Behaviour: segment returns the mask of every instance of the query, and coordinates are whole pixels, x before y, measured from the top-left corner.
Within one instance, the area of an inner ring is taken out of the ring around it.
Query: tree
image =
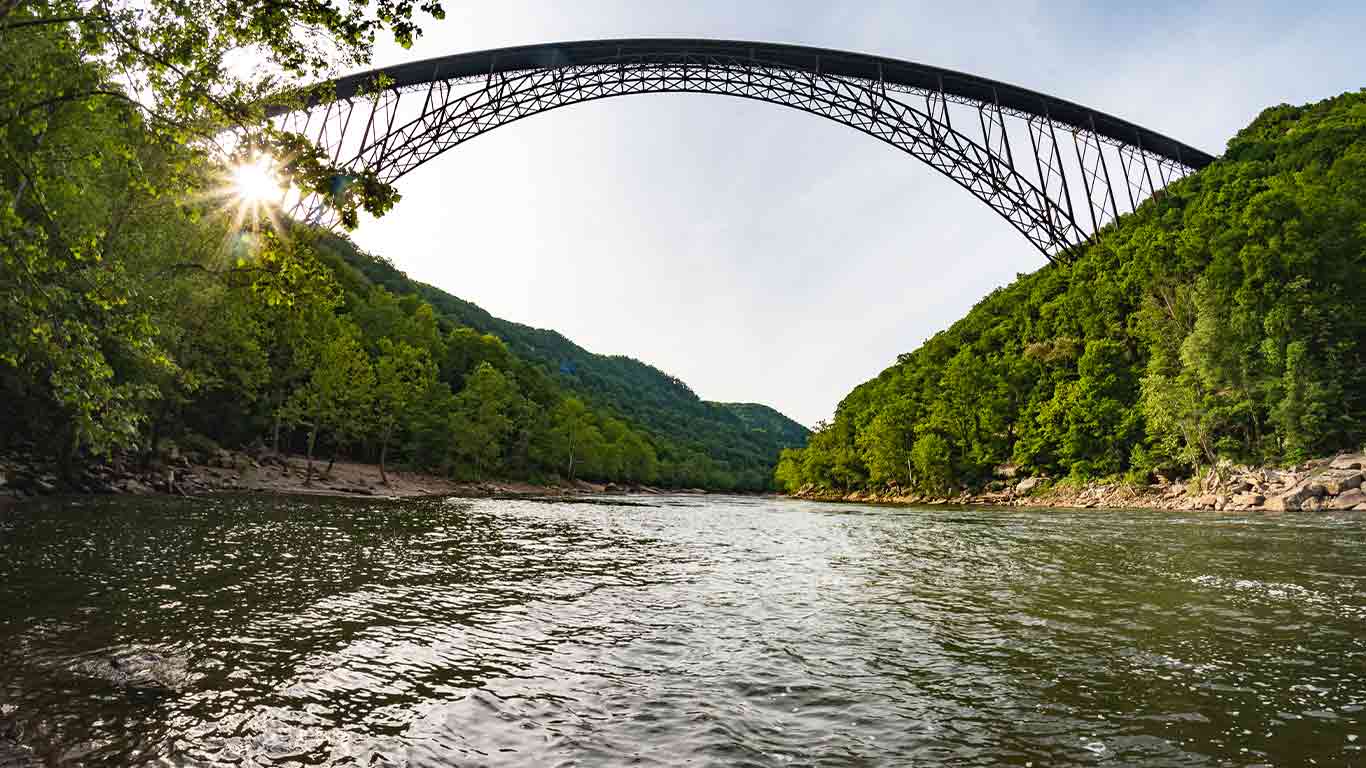
[[[1301,461],[1309,456],[1328,421],[1329,404],[1340,398],[1320,382],[1316,371],[1312,370],[1308,360],[1307,346],[1302,342],[1295,342],[1287,346],[1284,380],[1279,390],[1281,397],[1272,408],[1271,419],[1281,437],[1283,456],[1292,461]]]
[[[176,376],[176,367],[156,342],[157,333],[149,308],[139,297],[141,287],[125,261],[120,220],[145,203],[145,195],[130,184],[142,166],[164,170],[167,159],[142,137],[136,117],[124,104],[78,105],[44,99],[51,93],[82,89],[103,70],[75,54],[69,34],[43,29],[21,41],[14,32],[0,32],[0,158],[0,328],[0,388],[11,391],[23,405],[10,423],[28,425],[24,431],[45,438],[67,472],[80,451],[101,455],[135,445],[147,420],[145,405],[159,393],[146,379],[122,377],[121,362],[162,380]],[[30,95],[44,105],[28,109]]]
[[[458,459],[473,466],[475,479],[482,479],[488,472],[497,468],[513,425],[511,414],[517,406],[520,396],[514,384],[500,372],[487,363],[481,363],[470,376],[465,387],[455,398],[455,408],[451,416],[451,430],[453,434],[453,447]]]
[[[595,451],[603,444],[603,439],[593,422],[592,414],[581,400],[571,396],[563,399],[552,412],[548,452],[551,463],[564,467],[566,478],[572,481],[576,478],[576,466],[585,463],[591,464],[596,458]]]
[[[911,450],[911,460],[918,477],[920,486],[932,492],[945,493],[951,489],[954,476],[949,442],[935,432],[921,430]]]
[[[446,337],[444,355],[441,361],[441,379],[457,390],[463,387],[467,376],[481,365],[487,363],[497,370],[506,371],[511,370],[513,358],[501,339],[491,334],[481,334],[470,328],[461,326],[453,329]]]
[[[914,487],[914,470],[911,454],[914,437],[913,411],[906,401],[898,400],[883,408],[859,435],[858,439],[864,462],[868,467],[870,481],[876,483],[892,483],[904,478],[907,487]]]
[[[1056,393],[1059,454],[1065,466],[1079,477],[1101,476],[1120,472],[1128,458],[1140,432],[1140,419],[1132,406],[1137,391],[1124,345],[1114,341],[1099,339],[1089,341],[1078,363],[1078,379],[1060,384]]]
[[[302,352],[311,357],[305,366],[309,371],[308,380],[292,394],[285,406],[284,415],[287,422],[307,427],[307,464],[305,485],[311,485],[316,441],[320,432],[330,432],[339,442],[362,432],[368,425],[374,386],[374,373],[354,325],[338,319],[326,338],[321,339],[314,357],[310,349]]]
[[[425,349],[412,346],[404,341],[395,342],[388,338],[381,338],[378,344],[379,356],[375,363],[375,386],[374,390],[375,426],[379,434],[380,445],[379,464],[381,480],[387,486],[386,463],[388,448],[395,431],[409,414],[417,400],[435,384],[435,370],[428,353]]]
[[[803,456],[805,449],[795,448],[788,448],[781,451],[778,463],[775,469],[775,477],[778,487],[790,493],[800,490],[806,483]]]
[[[619,441],[624,478],[634,482],[647,484],[655,481],[658,473],[658,459],[654,447],[636,431],[628,429]]]
[[[402,341],[427,353],[429,359],[436,360],[445,350],[445,343],[439,330],[436,318],[430,305],[413,296],[399,297],[382,287],[374,286],[363,296],[353,296],[352,317],[362,332],[370,347],[372,354],[377,353],[380,342],[386,339],[392,342]]]
[[[75,83],[41,59],[26,57],[22,70],[30,83],[23,91],[0,91],[21,96],[5,105],[9,121],[38,121],[52,109],[113,106],[139,114],[144,129],[161,142],[214,146],[222,130],[235,127],[244,134],[238,156],[264,152],[278,159],[285,180],[298,188],[318,193],[337,210],[344,225],[354,227],[361,209],[380,216],[397,200],[396,192],[370,172],[341,169],[305,137],[280,130],[265,119],[265,105],[300,100],[310,94],[286,94],[285,81],[319,80],[336,66],[355,70],[369,61],[377,35],[387,31],[405,48],[420,34],[421,14],[440,19],[445,14],[438,0],[382,0],[342,4],[326,0],[153,0],[131,5],[108,0],[41,0],[20,5],[12,1],[0,3],[0,35],[28,50],[42,37],[61,36],[69,53],[84,62],[109,62],[109,66],[87,68],[83,80]],[[247,55],[264,58],[264,66],[242,74],[241,60]],[[342,186],[333,182],[344,177],[352,182]]]

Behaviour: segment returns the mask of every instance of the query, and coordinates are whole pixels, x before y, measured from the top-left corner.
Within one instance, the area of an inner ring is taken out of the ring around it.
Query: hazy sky
[[[851,129],[795,110],[720,95],[640,95],[569,107],[495,130],[447,153],[398,182],[404,200],[384,219],[364,222],[354,238],[408,272],[509,320],[558,330],[592,352],[632,355],[683,379],[707,400],[766,402],[807,425],[830,416],[840,398],[962,315],[987,292],[1044,263],[1041,255],[983,204],[917,160]],[[1215,153],[1267,104],[1307,102],[1366,85],[1366,3],[1144,3],[1126,10],[1117,3],[769,2],[445,2],[449,15],[410,50],[382,46],[376,65],[510,45],[608,37],[691,36],[796,43],[886,55],[970,72],[1060,96],[1125,118]]]

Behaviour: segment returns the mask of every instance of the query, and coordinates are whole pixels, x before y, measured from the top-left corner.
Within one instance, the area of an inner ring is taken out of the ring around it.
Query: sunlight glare
[[[275,161],[263,155],[241,164],[232,170],[232,186],[240,201],[252,204],[262,204],[280,196],[281,182],[275,171]]]
[[[233,183],[235,194],[243,203],[258,204],[272,200],[281,194],[282,184],[275,172],[273,160],[269,157],[263,155],[235,167],[233,171]]]

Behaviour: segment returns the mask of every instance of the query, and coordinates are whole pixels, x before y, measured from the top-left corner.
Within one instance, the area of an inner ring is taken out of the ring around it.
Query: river
[[[667,497],[576,504],[485,500],[362,501],[227,496],[204,499],[94,498],[28,503],[0,513],[0,747],[15,761],[16,743],[51,765],[646,766],[1345,765],[1366,763],[1366,520],[1356,516],[879,508],[751,498]]]

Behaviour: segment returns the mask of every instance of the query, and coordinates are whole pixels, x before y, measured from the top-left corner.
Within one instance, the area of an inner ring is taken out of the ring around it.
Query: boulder
[[[181,690],[189,678],[187,659],[150,649],[130,647],[116,650],[105,655],[93,654],[71,664],[69,671],[79,676],[106,683],[136,698],[172,696]]]
[[[1015,486],[1015,490],[1017,494],[1027,494],[1033,491],[1043,482],[1043,478],[1037,477],[1031,477],[1023,480]]]
[[[1232,496],[1232,504],[1243,507],[1261,507],[1266,501],[1266,497],[1259,493],[1243,493]]]
[[[0,735],[0,768],[38,768],[42,765],[31,750],[12,741]]]
[[[1338,495],[1346,491],[1358,488],[1362,485],[1363,475],[1361,471],[1350,469],[1330,469],[1323,472],[1314,478],[1315,482],[1322,485],[1328,495]]]
[[[1366,504],[1366,493],[1359,488],[1353,488],[1326,500],[1323,508],[1329,510],[1350,510],[1355,508],[1359,505]]]
[[[1292,486],[1299,483],[1301,478],[1298,474],[1294,472],[1273,469],[1264,471],[1265,478],[1268,483],[1281,486]]]
[[[1327,494],[1326,487],[1312,479],[1301,482],[1288,491],[1268,501],[1267,508],[1280,511],[1305,509],[1309,499],[1317,499]],[[1279,502],[1279,506],[1273,506],[1271,502]]]
[[[1216,509],[1219,504],[1221,497],[1214,494],[1207,494],[1195,498],[1191,503],[1191,508],[1198,510],[1211,510]]]
[[[1334,458],[1329,465],[1331,469],[1340,470],[1361,470],[1366,469],[1366,455],[1345,455]]]

